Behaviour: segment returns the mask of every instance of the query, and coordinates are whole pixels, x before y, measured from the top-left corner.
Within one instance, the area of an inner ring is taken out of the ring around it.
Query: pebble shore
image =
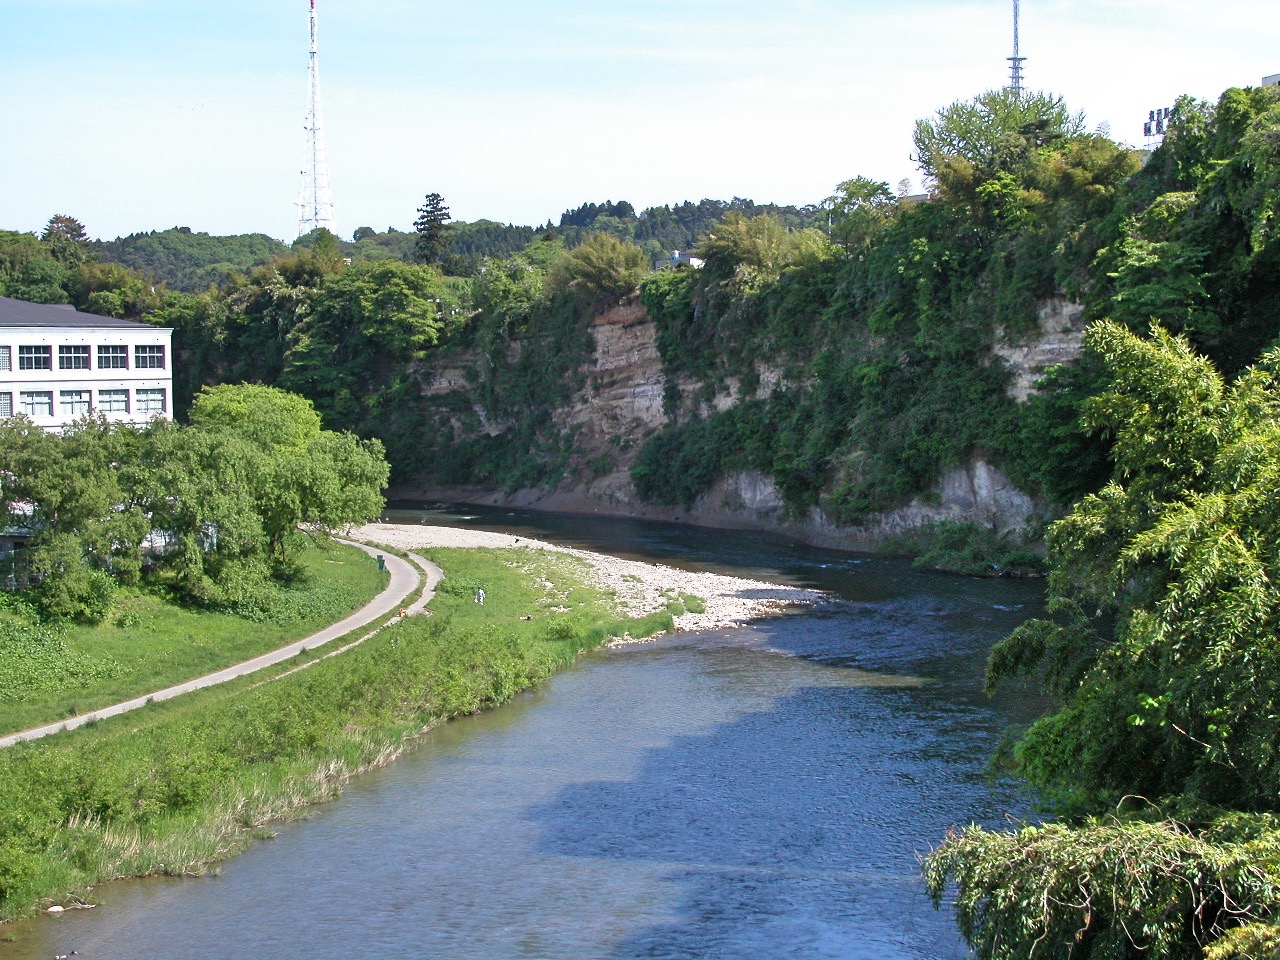
[[[689,594],[705,602],[704,612],[683,614],[675,619],[676,630],[686,631],[726,628],[780,613],[796,605],[814,605],[829,599],[822,592],[708,572],[683,571],[665,565],[618,558],[511,534],[428,525],[373,523],[351,530],[352,538],[403,550],[417,550],[435,547],[479,547],[545,550],[569,554],[587,562],[595,585],[615,595],[620,614],[636,618],[664,608],[673,594]]]

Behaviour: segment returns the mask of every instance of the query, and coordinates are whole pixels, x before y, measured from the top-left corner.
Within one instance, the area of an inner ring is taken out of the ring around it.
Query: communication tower
[[[1013,55],[1007,59],[1010,63],[1010,83],[1008,88],[1018,97],[1023,93],[1023,64],[1027,58],[1020,55],[1019,29],[1020,5],[1019,0],[1013,0]]]
[[[305,125],[306,143],[298,202],[298,237],[302,236],[321,226],[336,236],[337,228],[329,182],[323,135],[318,57],[316,0],[310,0],[310,40],[308,70],[309,102]]]

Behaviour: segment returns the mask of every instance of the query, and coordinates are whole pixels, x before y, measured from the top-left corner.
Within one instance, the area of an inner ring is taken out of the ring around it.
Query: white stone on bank
[[[686,594],[704,601],[705,609],[702,613],[684,613],[675,619],[676,630],[686,631],[734,627],[754,619],[778,614],[794,604],[811,605],[828,599],[823,592],[714,573],[685,571],[659,564],[623,559],[510,534],[439,526],[374,523],[350,531],[353,538],[405,550],[427,549],[434,547],[465,548],[477,547],[541,549],[568,554],[587,561],[597,587],[614,594],[621,614],[635,618],[664,609],[670,600]]]

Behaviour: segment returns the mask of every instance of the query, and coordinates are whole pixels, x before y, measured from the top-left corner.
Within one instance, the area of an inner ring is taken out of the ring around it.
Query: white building
[[[0,417],[24,414],[45,429],[56,430],[94,410],[110,420],[142,425],[157,416],[172,418],[172,329],[82,313],[69,306],[44,305],[0,297]]]
[[[685,266],[696,269],[703,266],[704,260],[695,256],[688,251],[677,251],[671,251],[670,257],[654,261],[653,265],[655,270]]]

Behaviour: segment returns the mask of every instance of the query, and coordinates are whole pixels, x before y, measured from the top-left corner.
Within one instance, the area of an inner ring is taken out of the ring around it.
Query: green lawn
[[[288,591],[284,623],[257,623],[231,615],[178,607],[155,592],[121,591],[109,620],[99,626],[71,626],[58,644],[14,645],[0,641],[0,733],[13,732],[113,704],[205,674],[283,646],[339,620],[377,594],[386,585],[387,576],[368,555],[352,547],[333,543],[323,548],[310,548],[305,555],[306,579]]]

